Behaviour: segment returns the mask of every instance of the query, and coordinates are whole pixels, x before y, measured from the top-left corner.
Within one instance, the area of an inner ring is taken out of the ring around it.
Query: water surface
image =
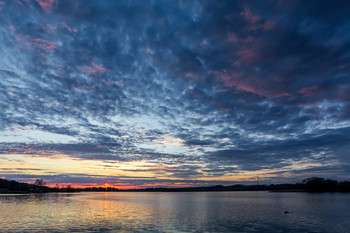
[[[135,193],[131,192],[79,193],[68,194],[58,193],[19,195],[0,195],[0,232],[138,232],[304,232],[349,232],[350,226],[350,194],[334,193],[274,193],[262,191],[258,192],[213,192],[169,193]],[[285,210],[291,212],[285,214]]]

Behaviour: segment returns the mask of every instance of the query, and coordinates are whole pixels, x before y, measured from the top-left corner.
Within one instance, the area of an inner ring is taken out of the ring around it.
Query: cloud
[[[35,0],[41,7],[45,12],[49,13],[53,10],[54,6],[54,5],[56,2],[56,0]]]
[[[347,18],[348,3],[344,1],[335,6],[322,1],[315,8],[314,3],[294,1],[286,4],[235,1],[211,2],[156,2],[120,1],[116,2],[72,1],[11,1],[1,5],[0,57],[0,131],[2,154],[7,153],[50,156],[55,153],[91,160],[123,162],[138,161],[171,165],[177,170],[165,174],[169,178],[175,178],[184,181],[188,178],[208,178],[227,176],[234,180],[233,172],[253,172],[270,168],[270,172],[310,160],[334,171],[328,163],[349,164],[346,154],[350,113],[349,84],[349,22]],[[295,168],[289,168],[296,178]],[[345,177],[340,170],[339,177]],[[149,171],[158,174],[156,170]]]

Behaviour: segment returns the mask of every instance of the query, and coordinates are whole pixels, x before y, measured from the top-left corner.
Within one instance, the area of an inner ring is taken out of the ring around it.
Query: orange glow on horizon
[[[227,184],[241,182],[253,182],[258,176],[260,181],[269,180],[273,178],[288,178],[290,171],[295,171],[310,168],[321,167],[322,165],[311,160],[295,161],[288,161],[292,164],[279,169],[264,169],[257,171],[237,171],[233,173],[228,173],[218,176],[213,176],[209,173],[203,172],[201,176],[193,176],[185,182],[181,177],[176,177],[174,171],[181,169],[173,165],[166,165],[158,162],[140,161],[131,161],[127,162],[117,161],[89,160],[70,156],[58,153],[57,154],[40,151],[30,146],[20,149],[21,151],[15,151],[0,155],[0,172],[6,174],[5,180],[14,175],[30,174],[32,178],[25,180],[23,179],[19,182],[25,182],[31,184],[37,179],[44,178],[48,187],[55,187],[57,183],[59,187],[70,185],[73,188],[77,188],[98,187],[106,189],[110,188],[127,189],[136,189],[166,187],[170,188],[175,187],[184,187],[207,186],[223,183]],[[68,177],[61,183],[54,180],[50,180],[50,176],[68,175]],[[76,183],[70,182],[70,177],[77,177]],[[207,165],[203,164],[200,169],[205,169]],[[94,177],[98,177],[97,181]],[[161,180],[167,180],[166,182]]]

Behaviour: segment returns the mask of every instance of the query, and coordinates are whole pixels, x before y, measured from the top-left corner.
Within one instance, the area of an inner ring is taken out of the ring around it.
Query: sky
[[[127,1],[55,0],[0,0],[0,177],[30,183],[41,177],[50,185],[70,185],[77,187],[109,185],[124,188],[206,186],[214,185],[255,184],[257,180],[262,184],[297,182],[312,176],[341,180],[350,180],[350,1],[332,1],[280,1],[168,0]]]

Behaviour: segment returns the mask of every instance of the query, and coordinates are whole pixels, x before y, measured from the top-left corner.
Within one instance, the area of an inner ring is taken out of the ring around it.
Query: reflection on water
[[[317,194],[299,193],[242,192],[205,192],[201,193],[84,193],[64,194],[60,193],[20,195],[0,195],[0,232],[136,232],[349,232],[350,226],[350,194],[339,194],[321,193]],[[286,209],[291,213],[285,214]]]

